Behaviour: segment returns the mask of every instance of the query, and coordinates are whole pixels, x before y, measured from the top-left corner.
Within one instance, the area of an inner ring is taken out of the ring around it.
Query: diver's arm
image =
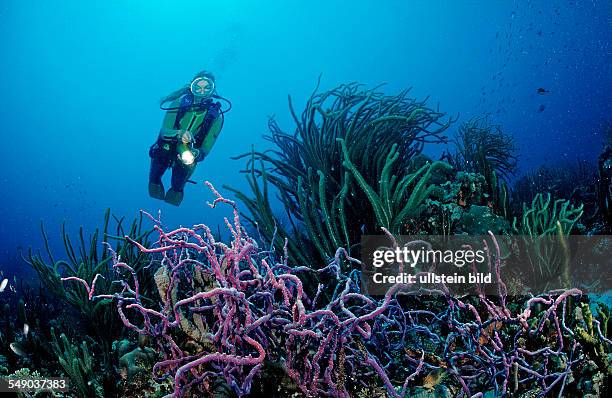
[[[183,130],[182,130],[167,128],[162,127],[160,131],[160,137],[167,139],[173,139],[177,137],[182,133],[183,133]]]
[[[223,124],[223,115],[221,114],[215,119],[201,145],[198,149],[198,154],[196,160],[199,161],[203,160],[210,152],[215,143],[217,138],[221,131]]]

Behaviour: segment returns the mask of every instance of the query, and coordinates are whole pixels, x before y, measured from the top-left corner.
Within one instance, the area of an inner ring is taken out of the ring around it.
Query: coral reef
[[[131,350],[119,355],[117,371],[120,377],[119,383],[122,396],[142,397],[161,396],[166,395],[170,390],[169,385],[156,383],[151,377],[152,367],[158,358],[158,354],[153,348],[145,346],[134,346],[129,340],[123,340]]]
[[[52,328],[51,333],[53,340],[52,346],[57,356],[59,362],[68,377],[73,388],[77,390],[79,396],[84,397],[103,397],[104,395],[99,379],[94,370],[94,366],[92,356],[88,344],[84,341],[78,346],[71,344],[68,340],[65,334],[61,334],[58,340]]]
[[[4,314],[0,321],[0,372],[68,376],[72,380],[70,396],[86,397],[107,396],[160,397],[216,396],[372,397],[607,396],[611,371],[608,307],[570,283],[567,264],[572,254],[568,235],[610,231],[611,149],[604,149],[596,172],[583,161],[572,172],[549,166],[528,174],[508,189],[517,161],[512,138],[486,117],[477,117],[458,127],[454,149],[435,161],[423,153],[426,143],[447,144],[446,132],[453,121],[440,112],[408,97],[408,90],[393,96],[352,83],[312,94],[298,116],[289,98],[289,108],[296,125],[294,133],[285,133],[273,118],[269,122],[271,151],[244,154],[249,192],[232,191],[245,206],[246,213],[207,183],[215,198],[211,205],[227,204],[234,213],[225,222],[230,238],[224,241],[205,224],[171,229],[145,211],[130,225],[106,212],[103,225],[88,238],[82,227],[74,240],[63,226],[64,260],[53,256],[44,227],[46,256],[30,251],[26,260],[37,273],[43,286],[38,290],[22,288],[22,299],[3,303]],[[424,292],[409,284],[395,284],[382,296],[367,295],[361,285],[361,236],[385,234],[390,247],[398,248],[397,235],[480,235],[487,252],[484,266],[494,277],[494,289],[478,284],[466,287],[470,295],[457,294],[441,283]],[[563,289],[550,290],[545,286],[529,290],[518,282],[508,253],[517,254],[524,246],[531,249],[517,257],[528,262],[535,279],[558,280]],[[602,240],[594,261],[605,257],[610,243]],[[507,244],[513,234],[521,234],[526,246]],[[281,211],[277,212],[271,195],[278,195]],[[32,323],[29,334],[21,328]]]
[[[408,89],[395,96],[386,95],[375,89],[365,89],[362,85],[351,83],[320,93],[314,92],[308,100],[301,117],[297,116],[290,99],[289,106],[296,125],[295,134],[283,132],[273,118],[268,122],[271,134],[268,138],[276,147],[269,152],[254,152],[237,157],[250,157],[245,171],[254,197],[234,191],[250,212],[243,217],[256,224],[259,231],[278,250],[282,250],[285,238],[289,238],[288,250],[291,261],[312,264],[324,264],[333,257],[337,247],[341,246],[349,249],[358,242],[364,228],[378,230],[375,225],[386,217],[407,215],[401,213],[403,207],[389,210],[399,212],[393,215],[381,214],[377,205],[372,206],[372,198],[357,186],[379,187],[381,179],[386,178],[388,187],[381,187],[381,192],[397,183],[396,195],[408,194],[405,187],[419,183],[413,179],[426,171],[414,161],[421,152],[425,143],[447,141],[443,133],[449,126],[452,120],[443,121],[444,114],[428,108],[425,103],[408,98]],[[269,184],[276,189],[287,216],[287,225],[283,225],[271,210],[269,196]],[[417,206],[414,199],[422,199],[424,191],[414,197],[411,206]],[[412,179],[401,179],[408,173],[415,173]],[[401,219],[395,217],[395,223],[401,223]]]
[[[515,148],[512,136],[504,132],[501,126],[492,124],[487,117],[475,117],[460,126],[455,140],[457,151],[454,157],[454,161],[460,169],[472,172],[480,173],[486,177],[494,172],[499,176],[506,177],[513,173],[516,167],[517,159],[514,153]]]
[[[378,193],[372,188],[350,159],[346,144],[343,139],[337,139],[341,144],[344,157],[343,165],[350,171],[368,199],[376,217],[376,224],[396,234],[400,233],[405,222],[410,219],[417,219],[425,207],[425,200],[437,186],[429,183],[433,173],[439,170],[446,171],[452,169],[451,165],[440,161],[426,164],[413,173],[406,174],[403,178],[398,179],[397,175],[390,175],[393,164],[398,158],[399,154],[396,143],[392,146],[383,167],[378,185]],[[333,229],[325,206],[323,212],[329,230]],[[340,241],[336,240],[336,245],[340,246]]]
[[[568,267],[570,254],[566,236],[572,233],[574,227],[583,214],[583,206],[573,207],[568,200],[558,199],[553,201],[551,196],[548,192],[546,195],[540,194],[536,195],[529,207],[524,203],[522,218],[520,224],[514,219],[513,228],[524,240],[527,253],[525,257],[531,266],[532,274],[529,279],[533,281],[549,281],[560,280],[560,286],[569,287],[569,271]]]
[[[509,218],[509,195],[506,181],[515,172],[517,161],[513,137],[503,131],[502,127],[491,123],[488,117],[475,117],[460,126],[455,140],[456,151],[452,157],[452,163],[460,170],[482,175],[485,179],[486,193],[489,199],[489,204],[496,212]]]
[[[352,276],[343,274],[339,265],[340,258],[357,263],[341,248],[327,267],[318,270],[287,265],[286,251],[278,258],[268,251],[261,251],[242,226],[236,204],[223,197],[209,184],[216,196],[213,206],[221,202],[233,206],[233,221],[226,221],[233,238],[229,245],[216,241],[205,224],[167,231],[156,225],[159,238],[153,246],[146,247],[135,241],[130,242],[144,253],[157,253],[163,257],[160,267],[170,278],[161,290],[160,305],[152,308],[143,304],[136,276],[122,282],[122,293],[94,295],[91,300],[113,299],[126,328],[153,339],[164,357],[153,368],[156,380],[173,379],[175,397],[207,392],[224,382],[240,396],[248,395],[253,380],[266,361],[279,363],[286,373],[306,396],[352,396],[365,389],[384,387],[387,394],[398,398],[415,393],[420,388],[435,389],[441,378],[452,395],[483,396],[482,392],[489,391],[496,395],[518,394],[535,389],[545,395],[553,391],[559,395],[575,386],[570,377],[585,359],[586,349],[580,342],[579,329],[571,318],[572,306],[585,300],[578,289],[550,292],[510,303],[500,276],[501,257],[493,235],[488,265],[498,280],[499,291],[497,297],[487,297],[477,287],[478,295],[464,298],[453,297],[441,284],[438,296],[414,297],[427,304],[427,310],[414,308],[414,299],[400,294],[407,285],[397,284],[380,300],[360,294],[359,285]],[[312,274],[319,281],[316,295],[310,296],[304,289],[302,274]],[[194,343],[189,333],[183,333],[186,317],[190,326],[202,322],[204,327],[195,334],[199,340]],[[611,343],[603,334],[598,323],[589,336],[604,346]],[[195,272],[206,275],[211,288],[201,289],[195,281]],[[129,270],[130,266],[114,257],[114,267]],[[331,283],[333,294],[328,296],[326,283]]]
[[[598,198],[599,212],[603,219],[605,225],[605,229],[609,234],[612,230],[612,144],[606,147],[599,157],[598,162],[599,179],[598,180]]]
[[[48,356],[55,357],[60,369],[72,378],[73,374],[87,380],[93,375],[100,374],[103,379],[94,387],[83,387],[79,378],[75,378],[76,395],[89,398],[96,390],[99,395],[102,390],[113,391],[116,386],[116,377],[112,355],[113,342],[125,335],[125,329],[110,301],[99,301],[94,303],[90,299],[94,289],[99,292],[116,292],[121,290],[121,286],[113,284],[114,274],[111,252],[120,255],[136,267],[144,282],[142,289],[147,292],[154,287],[151,274],[147,266],[152,262],[146,255],[125,244],[125,235],[145,244],[152,230],[143,230],[143,220],[148,214],[143,213],[128,226],[124,228],[124,219],[112,216],[115,223],[114,229],[111,233],[111,212],[107,209],[101,229],[97,229],[87,238],[83,228],[78,229],[78,244],[74,245],[64,224],[61,228],[61,236],[65,251],[65,259],[57,260],[51,251],[46,231],[41,222],[41,229],[46,249],[47,259],[39,252],[35,253],[30,249],[25,261],[36,271],[46,294],[36,297],[25,295],[32,314],[32,326],[37,326],[26,339],[18,333],[14,338],[29,352],[39,353],[31,359],[42,361],[38,366],[49,362]],[[51,295],[56,317],[50,320],[48,310],[39,307],[47,303],[44,295]],[[92,340],[85,346],[72,346],[69,339],[82,339],[82,335],[90,336]],[[59,341],[53,333],[54,328],[62,331]],[[69,319],[77,317],[78,321],[68,326]],[[80,365],[73,363],[75,354],[79,360]],[[22,325],[27,321],[18,319],[16,323]],[[88,280],[92,285],[80,282]]]
[[[521,224],[518,226],[516,217],[513,224],[515,231],[522,234],[532,236],[539,236],[554,233],[560,227],[565,234],[570,234],[583,213],[582,205],[576,208],[567,201],[562,199],[552,201],[551,196],[548,192],[546,195],[542,194],[538,194],[533,200],[530,207],[524,204]]]

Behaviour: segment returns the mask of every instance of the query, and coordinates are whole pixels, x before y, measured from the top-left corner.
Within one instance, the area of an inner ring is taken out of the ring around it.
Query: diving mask
[[[210,97],[214,92],[215,88],[215,84],[213,80],[207,77],[200,77],[193,80],[190,86],[190,90],[193,95],[197,97]]]

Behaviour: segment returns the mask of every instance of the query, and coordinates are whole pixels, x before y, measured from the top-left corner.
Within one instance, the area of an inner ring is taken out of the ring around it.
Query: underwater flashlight
[[[192,152],[188,150],[181,153],[181,161],[186,165],[190,165],[194,163],[195,158]]]
[[[195,158],[193,154],[190,150],[186,150],[180,154],[180,160],[186,165],[190,165],[194,163]]]
[[[185,144],[180,144],[179,147],[179,158],[183,164],[188,165],[190,165],[194,163],[195,159],[195,157],[193,153],[189,147]]]
[[[197,97],[208,97],[212,95],[215,89],[215,84],[213,80],[207,77],[199,77],[201,78],[194,79],[190,85],[190,89],[193,95]]]

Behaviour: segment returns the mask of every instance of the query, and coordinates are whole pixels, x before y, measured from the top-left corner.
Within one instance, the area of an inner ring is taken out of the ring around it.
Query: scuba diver
[[[223,126],[224,115],[231,107],[231,103],[226,99],[217,95],[214,76],[206,70],[196,74],[189,85],[172,93],[160,101],[160,108],[166,112],[157,141],[150,147],[149,154],[151,160],[148,189],[150,196],[176,206],[182,202],[184,188],[187,182],[195,183],[189,179],[193,173],[198,162],[202,161],[210,152]],[[172,168],[171,187],[166,193],[161,179],[167,168]],[[221,104],[216,99],[226,101],[229,105],[229,109],[221,110]]]

